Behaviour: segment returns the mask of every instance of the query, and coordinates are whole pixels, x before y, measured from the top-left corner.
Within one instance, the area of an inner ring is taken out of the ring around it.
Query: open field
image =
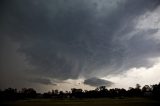
[[[105,98],[107,99],[66,99],[62,100],[58,99],[54,100],[56,99],[39,99],[23,100],[19,100],[19,101],[3,103],[3,105],[8,106],[160,106],[160,101],[150,100],[152,99],[138,98],[133,98],[117,99],[111,99]]]

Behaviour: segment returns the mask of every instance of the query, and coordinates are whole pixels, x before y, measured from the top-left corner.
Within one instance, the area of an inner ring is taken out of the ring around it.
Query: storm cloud
[[[85,84],[96,87],[103,86],[109,87],[115,83],[110,82],[112,81],[106,81],[108,80],[101,79],[94,77],[92,78],[87,79],[84,81],[84,85]]]
[[[46,85],[57,85],[55,84],[52,82],[51,81],[51,80],[44,78],[33,78],[35,79],[30,79],[29,81],[34,83],[38,83]]]
[[[5,1],[3,0],[1,9],[0,28],[1,41],[8,36],[12,41],[17,43],[18,47],[16,51],[24,57],[24,61],[28,64],[27,73],[33,75],[40,77],[42,76],[59,80],[76,79],[80,77],[87,79],[93,77],[101,77],[116,73],[120,73],[133,67],[148,67],[153,64],[149,62],[148,59],[160,56],[160,42],[153,38],[151,36],[159,31],[159,28],[145,29],[137,29],[139,17],[142,16],[148,12],[153,12],[159,7],[160,1],[158,0],[88,0],[17,0]],[[40,82],[50,84],[50,81],[46,80],[40,80]],[[101,83],[105,83],[105,80],[94,79]],[[1,43],[1,48],[5,48],[5,45]],[[85,80],[86,83],[91,80]],[[0,70],[3,70],[2,65]],[[3,54],[7,56],[4,52]]]

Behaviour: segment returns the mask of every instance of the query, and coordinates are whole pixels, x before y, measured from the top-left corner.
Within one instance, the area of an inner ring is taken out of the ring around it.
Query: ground
[[[112,99],[104,98],[102,99],[55,99],[57,100],[53,99],[36,99],[22,100],[11,102],[7,102],[3,103],[3,105],[8,106],[160,106],[160,101],[156,100],[149,99],[143,98],[130,98],[116,99]]]

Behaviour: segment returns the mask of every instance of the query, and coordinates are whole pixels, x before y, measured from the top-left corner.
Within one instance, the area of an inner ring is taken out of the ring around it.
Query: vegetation
[[[143,106],[143,105],[147,106],[156,105],[160,105],[160,101],[159,103],[160,97],[160,82],[159,84],[151,85],[152,86],[146,85],[141,88],[141,87],[138,83],[135,88],[131,87],[128,90],[116,88],[112,89],[106,89],[106,87],[105,86],[101,86],[97,88],[94,90],[88,90],[90,91],[80,89],[72,88],[71,91],[66,91],[66,92],[55,90],[50,91],[52,92],[48,92],[41,94],[42,93],[38,93],[32,88],[23,88],[22,90],[18,91],[17,89],[9,88],[4,90],[0,90],[0,103],[10,105],[18,105],[25,104],[26,106],[31,105],[43,105],[45,104],[50,105],[63,106],[67,105],[69,106],[76,105],[76,106],[84,104],[87,105],[92,105],[92,106],[100,104],[103,105],[109,105],[114,106],[121,105],[125,106],[132,105]]]

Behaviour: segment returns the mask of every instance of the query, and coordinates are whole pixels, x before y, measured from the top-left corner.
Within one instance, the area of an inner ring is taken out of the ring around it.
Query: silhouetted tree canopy
[[[106,86],[102,86],[98,87],[94,90],[85,90],[74,88],[71,89],[71,91],[65,91],[67,92],[62,91],[54,90],[47,92],[43,93],[38,93],[32,88],[22,88],[19,92],[18,90],[13,88],[9,88],[2,90],[0,90],[0,99],[1,101],[6,100],[16,100],[20,99],[37,98],[108,98],[106,97],[111,98],[120,97],[118,98],[127,97],[147,97],[156,99],[160,99],[160,83],[158,84],[148,86],[150,85],[147,85],[143,86],[141,90],[141,84],[136,84],[135,88],[131,87],[130,86],[128,90],[121,88],[123,89],[118,88],[110,89],[106,89]]]

